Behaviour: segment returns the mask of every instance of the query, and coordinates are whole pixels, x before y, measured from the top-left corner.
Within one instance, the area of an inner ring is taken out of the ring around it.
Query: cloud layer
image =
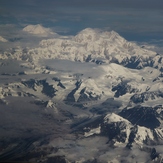
[[[74,34],[87,27],[107,29],[111,29],[115,30],[121,34],[121,35],[130,40],[135,40],[144,41],[150,39],[159,39],[163,37],[163,0],[158,0],[155,2],[152,0],[121,0],[123,1],[115,0],[68,0],[70,1],[64,0],[60,1],[56,0],[30,0],[26,1],[16,0],[12,1],[8,0],[4,0],[0,2],[0,24],[18,24],[24,27],[25,25],[32,24],[42,24],[46,27],[50,27],[54,29],[54,31],[61,33]]]

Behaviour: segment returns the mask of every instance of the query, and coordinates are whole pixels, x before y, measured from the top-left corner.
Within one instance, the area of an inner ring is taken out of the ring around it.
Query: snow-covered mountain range
[[[163,62],[162,55],[139,46],[135,43],[126,40],[114,31],[106,32],[95,29],[87,28],[78,33],[76,36],[64,36],[54,35],[54,38],[41,40],[36,48],[24,48],[18,47],[7,50],[0,55],[1,78],[0,89],[0,105],[10,105],[10,98],[30,98],[33,105],[39,107],[44,108],[46,111],[50,109],[50,114],[66,117],[61,123],[71,126],[72,132],[78,135],[84,139],[96,137],[106,137],[109,145],[113,147],[123,147],[131,150],[137,147],[140,150],[150,153],[151,160],[162,160],[161,154],[155,151],[152,156],[153,146],[161,144],[163,140],[163,132],[162,128],[163,122],[163,106],[162,102],[163,98]],[[49,29],[45,28],[40,25],[29,25],[22,30],[37,35],[44,35],[55,34]],[[57,150],[56,155],[61,153]],[[11,61],[16,64],[11,65]],[[59,149],[64,151],[63,148]],[[57,108],[59,106],[63,107]]]
[[[53,39],[42,40],[37,48],[29,49],[28,48],[24,49],[19,48],[18,52],[13,52],[7,53],[7,57],[20,59],[21,60],[29,60],[32,62],[36,62],[40,59],[64,59],[73,61],[88,62],[96,62],[97,64],[106,63],[113,63],[111,62],[117,63],[129,68],[136,68],[140,69],[146,66],[154,67],[162,69],[162,56],[154,52],[144,48],[145,47],[140,47],[134,43],[128,41],[123,38],[117,33],[113,31],[109,32],[104,32],[88,28],[80,32],[75,36],[57,36]],[[48,31],[39,25],[35,26],[29,25],[22,30],[26,31],[41,34],[45,33]],[[5,55],[2,56],[5,57]]]

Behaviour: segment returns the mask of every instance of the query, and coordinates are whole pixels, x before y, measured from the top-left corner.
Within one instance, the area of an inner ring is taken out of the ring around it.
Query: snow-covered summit
[[[104,122],[107,123],[118,122],[122,122],[123,121],[127,124],[129,125],[131,123],[126,119],[125,119],[122,117],[114,113],[110,113],[112,114],[107,114],[104,118]]]
[[[0,42],[8,42],[8,40],[7,40],[1,36],[0,37]]]
[[[38,24],[36,25],[27,25],[24,29],[23,27],[23,31],[33,34],[38,35],[45,35],[54,34],[51,30],[51,29],[43,27],[42,25]]]
[[[83,43],[89,41],[97,41],[99,39],[100,31],[96,29],[88,28],[87,28],[83,30],[78,33],[74,38],[75,41],[81,43]]]
[[[75,41],[81,43],[93,42],[97,41],[101,42],[103,38],[104,41],[106,39],[108,41],[113,41],[118,40],[122,42],[123,41],[127,41],[116,32],[112,30],[113,31],[108,32],[104,32],[98,29],[87,28],[83,30],[78,33],[74,38]]]

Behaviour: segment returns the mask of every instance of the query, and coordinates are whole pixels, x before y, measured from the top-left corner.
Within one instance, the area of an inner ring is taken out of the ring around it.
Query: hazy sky
[[[23,27],[28,24],[41,24],[46,27],[51,27],[57,32],[61,34],[75,34],[81,30],[88,27],[97,28],[108,30],[112,29],[116,31],[129,40],[141,41],[155,39],[162,39],[163,35],[163,0],[0,0],[0,24],[15,24],[19,26],[19,27]]]

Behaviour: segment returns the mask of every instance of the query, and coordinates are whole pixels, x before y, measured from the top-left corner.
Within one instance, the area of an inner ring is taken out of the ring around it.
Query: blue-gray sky
[[[75,34],[81,30],[88,27],[95,28],[99,28],[107,30],[111,29],[116,31],[129,40],[141,41],[145,41],[154,39],[159,40],[163,38],[163,0],[0,0],[0,25],[10,24],[14,24],[22,27],[28,24],[41,24],[46,27],[51,27],[57,32],[61,34]]]

